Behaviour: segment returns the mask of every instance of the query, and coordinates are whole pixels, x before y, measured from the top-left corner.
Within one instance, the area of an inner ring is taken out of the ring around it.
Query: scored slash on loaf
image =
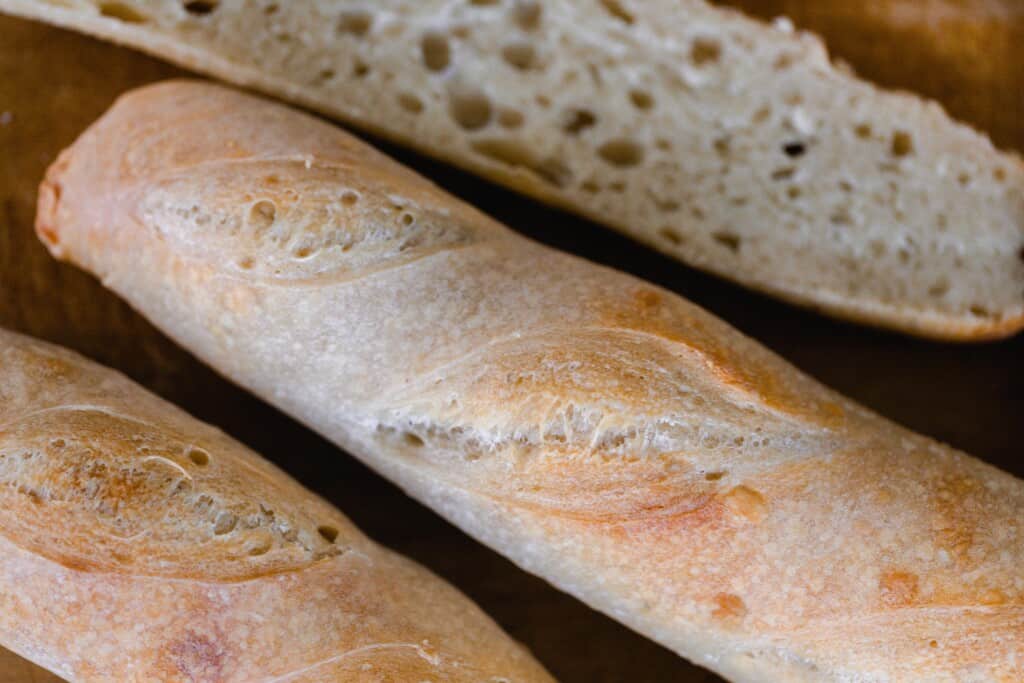
[[[125,377],[66,350],[0,330],[0,643],[73,683],[141,681],[227,683],[399,683],[426,680],[465,683],[554,683],[539,665],[463,595],[421,567],[371,542],[335,509],[245,447],[140,388]]]
[[[821,42],[781,21],[773,27],[697,0],[437,0],[202,2],[139,0],[135,2],[0,0],[0,10],[41,19],[124,43],[205,73],[283,97],[469,169],[520,191],[607,224],[685,262],[781,298],[846,318],[931,337],[968,340],[1009,336],[1024,327],[1024,166],[1017,157],[996,151],[986,137],[951,120],[938,105],[907,94],[884,92],[832,65]]]
[[[95,273],[158,326],[213,367],[336,442],[474,536],[558,586],[691,660],[738,681],[1020,681],[1024,670],[1024,484],[1016,478],[885,420],[828,390],[699,307],[644,281],[541,246],[510,231],[337,128],[301,113],[217,86],[171,81],[128,93],[53,164],[41,188],[36,230],[53,253]]]

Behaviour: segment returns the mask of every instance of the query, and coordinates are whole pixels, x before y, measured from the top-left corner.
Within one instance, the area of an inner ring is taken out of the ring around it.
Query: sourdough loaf
[[[130,681],[274,683],[405,683],[422,680],[471,683],[552,682],[552,678],[468,599],[423,568],[369,541],[338,511],[245,447],[140,388],[123,376],[58,347],[0,330],[0,644],[72,681]]]
[[[666,290],[526,240],[332,126],[287,108],[209,84],[169,82],[127,94],[52,165],[41,189],[37,231],[54,254],[89,269],[179,342],[223,373],[333,440],[477,538],[568,592],[694,661],[737,681],[1020,681],[1024,674],[1024,486],[1021,481],[945,446],[891,424],[822,386],[716,318]]]

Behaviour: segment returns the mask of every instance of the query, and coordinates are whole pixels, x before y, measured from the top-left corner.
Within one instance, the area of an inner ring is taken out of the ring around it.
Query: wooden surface
[[[55,29],[0,17],[0,324],[64,344],[123,371],[151,389],[246,442],[344,510],[364,530],[379,541],[422,562],[464,590],[539,657],[564,682],[720,681],[562,594],[474,542],[327,443],[219,378],[173,345],[85,274],[53,262],[31,234],[36,187],[47,164],[124,89],[180,72],[140,55]],[[537,205],[432,162],[387,148],[402,160],[516,228],[536,238],[651,279],[694,300],[771,347],[814,376],[898,422],[966,450],[1020,476],[1024,474],[1024,338],[980,346],[944,346],[835,323],[718,282],[587,223]],[[741,0],[732,3],[769,18],[785,11],[799,25],[825,34],[835,53],[853,64],[860,73],[891,86],[918,90],[939,98],[959,117],[989,131],[1002,147],[1024,149],[1024,0]],[[0,683],[54,680],[50,676],[0,651]]]

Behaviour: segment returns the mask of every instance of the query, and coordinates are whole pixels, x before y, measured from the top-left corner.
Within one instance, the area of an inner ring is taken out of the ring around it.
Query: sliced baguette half
[[[940,339],[975,340],[1008,336],[1024,327],[1024,172],[1019,158],[998,152],[986,137],[951,120],[938,105],[907,94],[884,92],[832,65],[822,42],[782,21],[771,26],[697,0],[577,0],[555,3],[520,0],[273,2],[137,0],[0,0],[0,8],[134,46],[187,67],[285,98],[469,169],[513,188],[611,226],[691,265],[761,291],[847,319]]]

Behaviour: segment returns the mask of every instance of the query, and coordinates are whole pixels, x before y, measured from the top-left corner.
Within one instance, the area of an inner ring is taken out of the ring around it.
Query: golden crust
[[[559,586],[670,648],[737,681],[1018,680],[1024,675],[1024,487],[1019,480],[942,445],[896,427],[821,386],[721,321],[665,290],[525,240],[391,162],[345,133],[311,117],[216,86],[174,81],[130,93],[62,155],[44,181],[39,213],[40,234],[55,254],[89,268],[163,329],[225,374],[329,437],[473,535]]]
[[[541,668],[462,595],[426,571],[367,540],[343,515],[238,443],[140,389],[125,378],[66,351],[0,330],[0,606],[0,642],[72,681],[331,681],[486,680],[551,681]]]

